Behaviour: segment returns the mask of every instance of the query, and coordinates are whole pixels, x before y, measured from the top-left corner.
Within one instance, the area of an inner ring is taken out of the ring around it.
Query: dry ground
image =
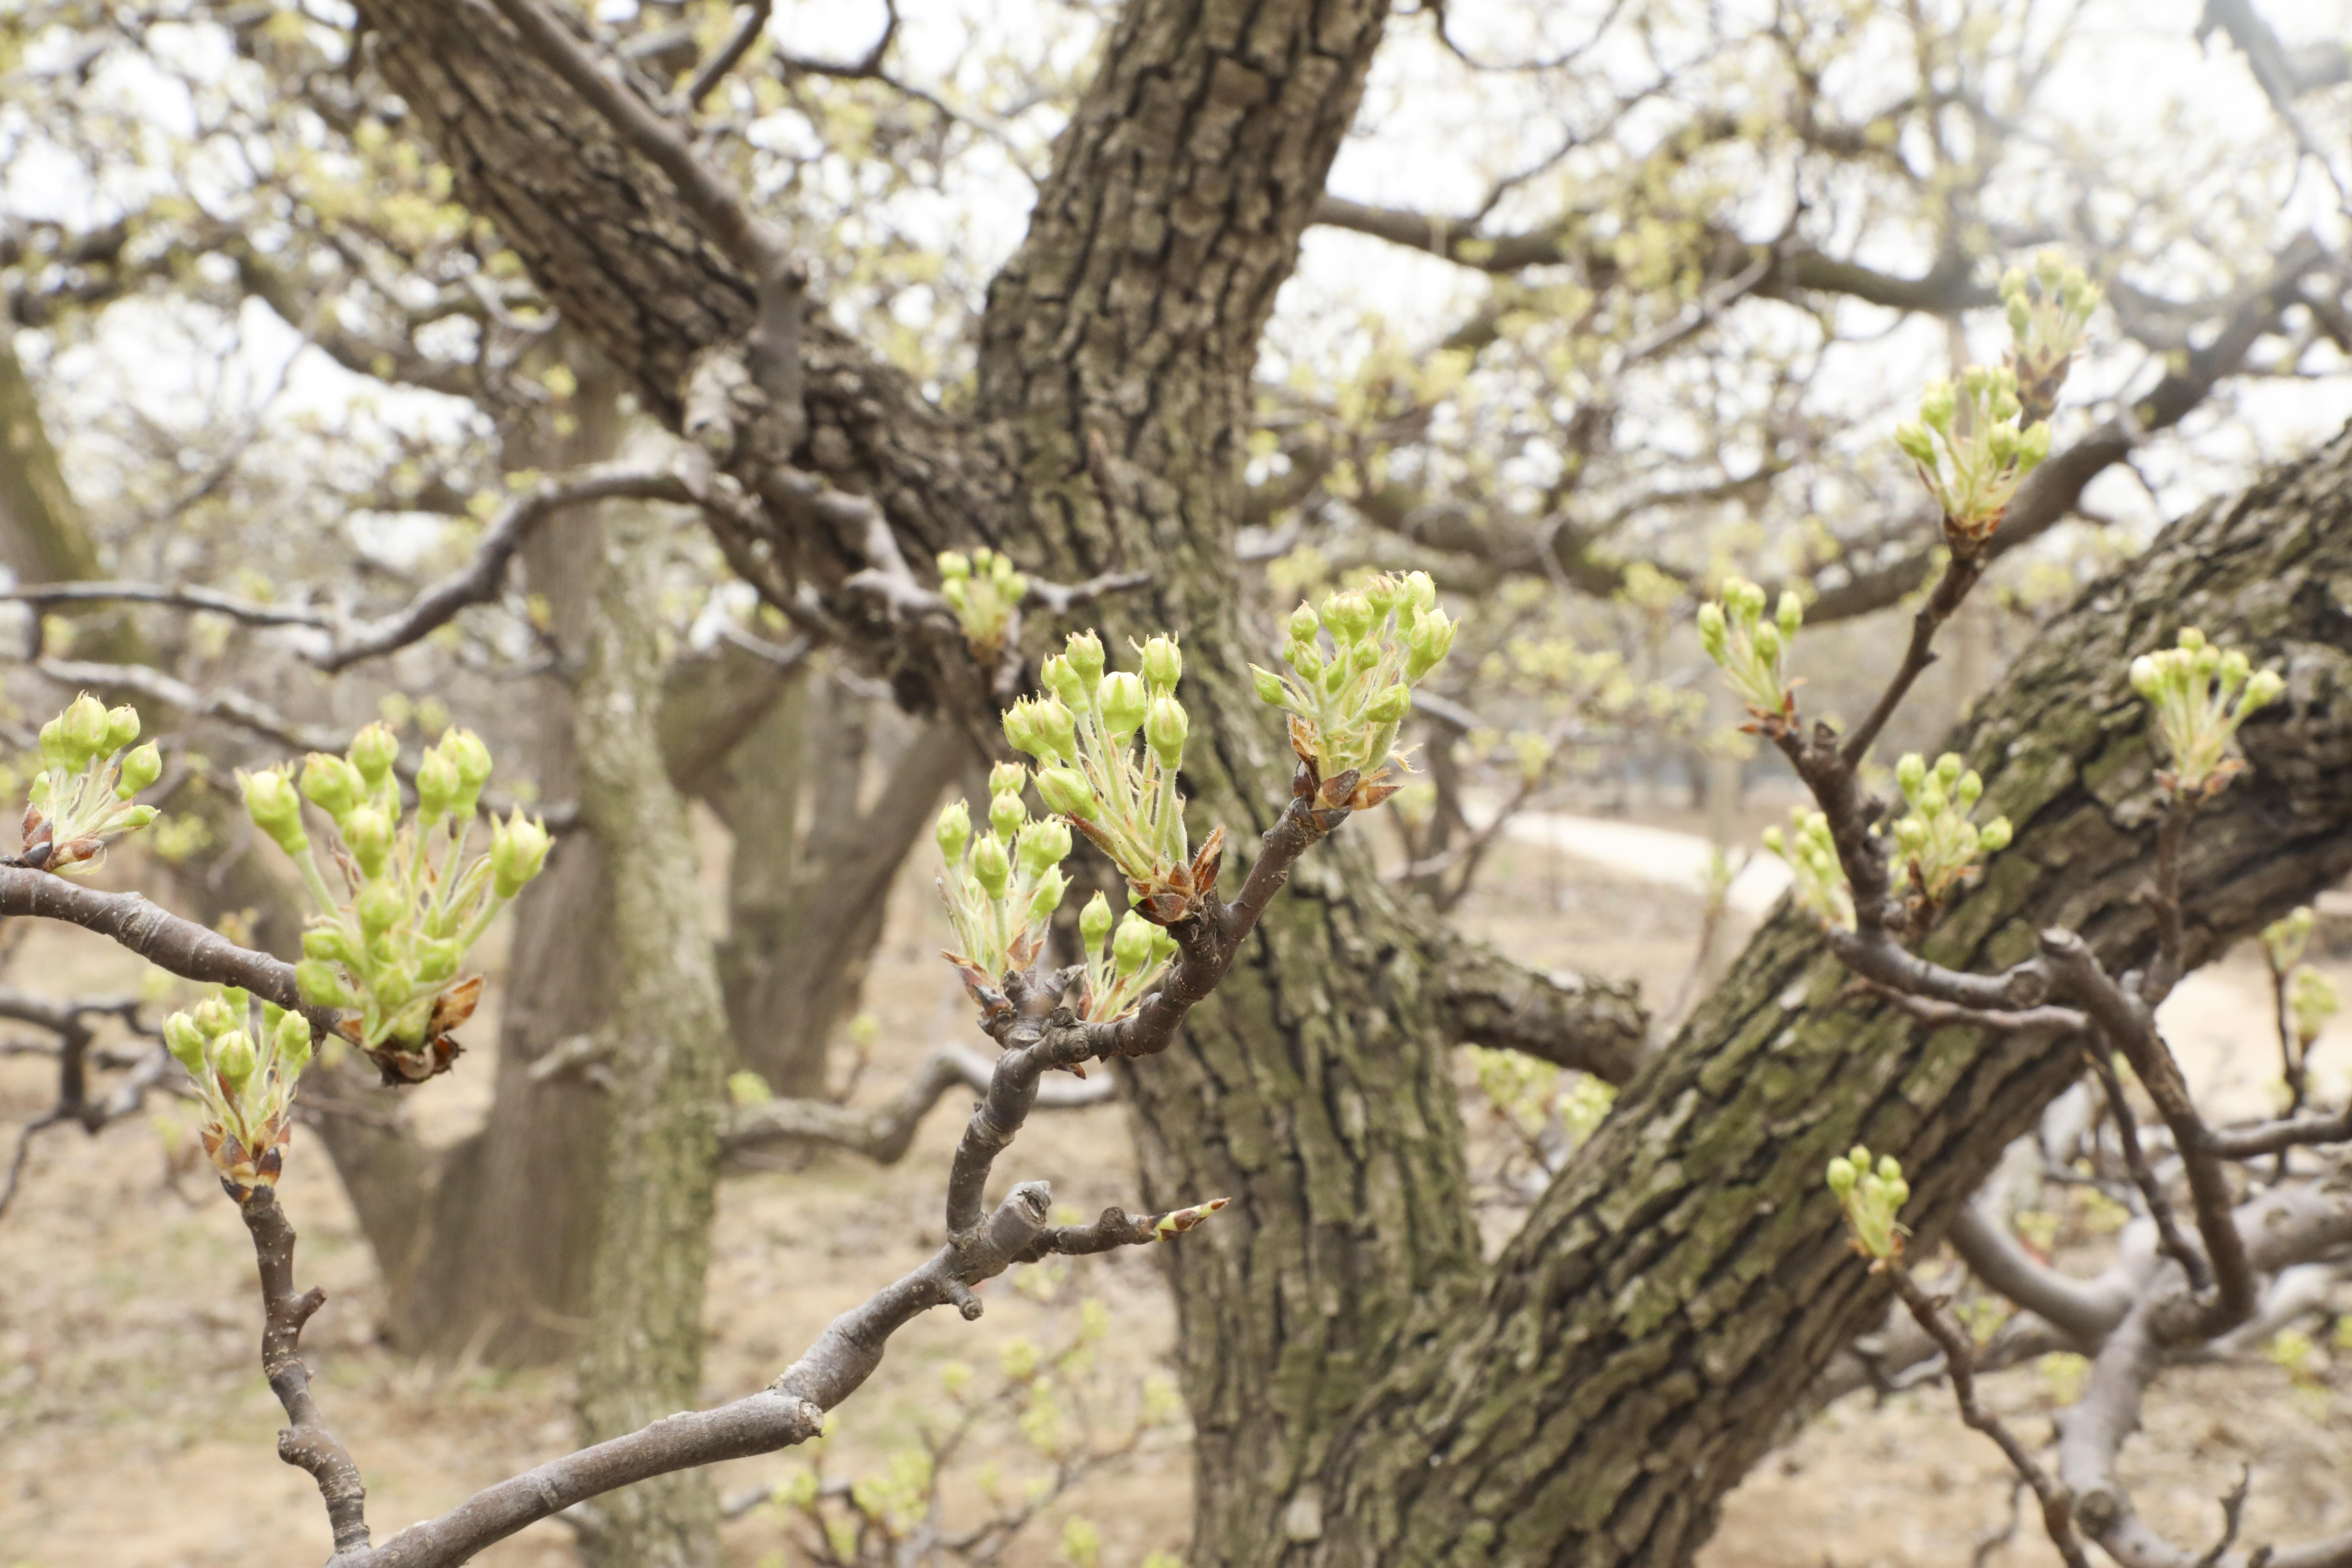
[[[37,1143],[16,1207],[0,1221],[0,1568],[268,1568],[322,1559],[326,1536],[310,1481],[272,1457],[278,1414],[255,1367],[255,1287],[243,1228],[201,1173],[167,1152],[170,1110],[87,1139],[68,1129]],[[341,1193],[313,1142],[298,1133],[284,1195],[304,1235],[300,1276],[331,1296],[306,1338],[323,1404],[364,1466],[380,1534],[567,1446],[571,1429],[566,1377],[405,1366],[376,1343],[383,1300]],[[1991,1447],[1959,1426],[1940,1390],[1877,1402],[1860,1394],[1829,1410],[1766,1462],[1730,1500],[1707,1567],[1881,1563],[1958,1568],[2007,1515],[2007,1479]],[[706,1395],[718,1401],[765,1383],[830,1315],[917,1260],[939,1240],[940,1179],[959,1119],[943,1104],[901,1164],[886,1170],[833,1154],[727,1183],[715,1240]],[[2254,1465],[2252,1539],[2352,1525],[2352,1352],[2315,1363],[2334,1382],[2301,1387],[2268,1363],[2200,1369],[2166,1380],[2127,1465],[2146,1510],[2181,1540],[2208,1538],[2242,1460]],[[1085,1378],[1118,1430],[1144,1376],[1165,1363],[1172,1317],[1149,1257],[1130,1252],[1060,1281],[1050,1302],[1000,1280],[978,1325],[937,1313],[901,1334],[876,1383],[837,1419],[827,1475],[872,1474],[919,1423],[948,1409],[942,1369],[971,1363],[985,1388],[1008,1342],[1060,1342],[1076,1331],[1083,1296],[1107,1302],[1113,1324]],[[1677,989],[1697,921],[1693,900],[1608,880],[1549,854],[1513,847],[1465,919],[1528,960],[1639,974],[1661,1000]],[[1181,1442],[1160,1432],[1125,1467],[1092,1479],[1045,1510],[1003,1561],[1049,1564],[1072,1509],[1097,1523],[1108,1568],[1182,1546],[1190,1482]],[[966,1037],[956,989],[937,960],[929,889],[907,878],[868,1000],[882,1026],[859,1096],[876,1098],[935,1040]],[[1108,1107],[1036,1118],[1010,1164],[1083,1211],[1134,1197],[1121,1110]],[[2241,953],[2189,1016],[2171,1020],[2200,1079],[2258,1100],[2275,1075],[2264,1052],[2259,969]],[[139,983],[101,941],[52,929],[26,939],[4,978],[46,989],[110,989]],[[474,1061],[419,1094],[415,1112],[431,1135],[454,1138],[479,1113],[489,1074]],[[731,1561],[743,1568],[804,1562],[780,1518],[756,1510],[727,1527]],[[959,1475],[956,1508],[971,1518],[973,1468],[996,1459],[1011,1493],[1044,1468],[1016,1433],[992,1427]],[[2038,1441],[2063,1376],[2027,1368],[1991,1379],[1991,1398]],[[568,1531],[545,1523],[480,1558],[490,1568],[568,1564]],[[44,1103],[47,1068],[19,1057],[0,1061],[0,1118],[18,1121]],[[773,1485],[788,1464],[773,1458],[726,1467],[723,1495]],[[1990,1564],[2054,1562],[2027,1526]],[[2335,1092],[2352,1066],[2352,1038],[2332,1037],[2323,1061]]]

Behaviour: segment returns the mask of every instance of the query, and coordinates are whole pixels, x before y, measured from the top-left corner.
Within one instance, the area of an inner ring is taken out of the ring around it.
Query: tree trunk
[[[716,1124],[727,1058],[727,1024],[692,856],[686,805],[665,773],[656,723],[663,684],[654,603],[660,578],[659,532],[642,513],[618,513],[610,521],[578,695],[580,805],[612,871],[611,941],[599,955],[610,972],[610,1012],[595,1034],[612,1078],[612,1123],[578,1385],[583,1440],[615,1436],[699,1402],[704,1282],[717,1169]],[[590,1563],[609,1568],[705,1568],[717,1562],[717,1504],[707,1473],[679,1472],[614,1493],[599,1502],[605,1522],[586,1537]]]
[[[1832,1353],[1883,1318],[1887,1290],[1851,1252],[1821,1173],[1828,1157],[1857,1141],[1897,1155],[1914,1180],[1910,1217],[1929,1247],[2007,1144],[2079,1070],[2075,1042],[2035,1047],[1964,1027],[1927,1028],[1852,986],[1803,914],[1785,904],[1666,1052],[1629,1084],[1603,1127],[1543,1197],[1477,1300],[1401,1363],[1355,1414],[1320,1482],[1333,1508],[1317,1544],[1245,1543],[1221,1561],[1302,1563],[1678,1563],[1706,1537],[1720,1498],[1755,1460]],[[2250,721],[2241,737],[2253,767],[2197,819],[2183,864],[2191,963],[2201,962],[2352,869],[2352,627],[2338,586],[2352,571],[2352,434],[2166,531],[2147,555],[2081,595],[1983,699],[1954,744],[1986,778],[1985,814],[2007,814],[2018,837],[1924,944],[1941,963],[1987,969],[2027,957],[2046,926],[2081,931],[2113,971],[2147,957],[2153,934],[2138,897],[2152,871],[2158,752],[2126,678],[2127,661],[2190,625],[2290,674],[2290,703]]]

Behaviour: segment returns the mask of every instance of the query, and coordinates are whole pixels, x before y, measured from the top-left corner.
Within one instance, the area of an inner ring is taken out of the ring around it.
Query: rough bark
[[[1333,1508],[1318,1543],[1256,1550],[1244,1561],[1326,1563],[1675,1563],[1706,1538],[1717,1506],[1832,1353],[1884,1316],[1886,1290],[1851,1253],[1820,1171],[1830,1154],[1857,1141],[1895,1153],[1914,1177],[1914,1219],[1930,1247],[2005,1146],[2078,1071],[2072,1044],[2032,1047],[1964,1027],[1926,1028],[1852,987],[1801,914],[1784,905],[1672,1046],[1628,1086],[1603,1128],[1541,1200],[1476,1303],[1396,1370],[1357,1415],[1321,1485]],[[2128,660],[2190,624],[2290,673],[2291,702],[2242,732],[2253,769],[2196,821],[2184,865],[2192,961],[2200,961],[2352,869],[2352,628],[2340,587],[2352,567],[2352,436],[2167,530],[2148,554],[2086,593],[2023,654],[1957,739],[2019,836],[1926,943],[1944,963],[1990,968],[2025,955],[2044,926],[2080,930],[2112,970],[2146,959],[2153,933],[2138,896],[2152,867],[2158,759],[2124,673]]]
[[[588,1442],[616,1436],[699,1403],[702,1300],[718,1163],[717,1125],[727,1053],[727,1025],[710,942],[700,920],[698,879],[669,849],[687,829],[686,805],[664,772],[656,725],[662,682],[656,607],[659,556],[650,521],[624,514],[610,520],[578,694],[580,805],[611,871],[609,1013],[596,1032],[612,1080],[612,1120],[579,1379],[580,1425]],[[717,1561],[717,1504],[706,1473],[688,1470],[652,1479],[603,1500],[604,1524],[586,1537],[588,1561],[604,1568],[705,1568]]]

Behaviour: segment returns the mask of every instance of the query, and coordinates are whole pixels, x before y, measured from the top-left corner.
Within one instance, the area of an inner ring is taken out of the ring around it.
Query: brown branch
[[[2213,1278],[2205,1258],[2180,1231],[2168,1197],[2150,1167],[2138,1137],[2136,1120],[2126,1100],[2124,1088],[2108,1055],[2096,1047],[2085,1050],[2085,1058],[2100,1080],[2132,1180],[2139,1191],[2158,1235],[2161,1249],[2179,1262],[2189,1279],[2192,1289],[2201,1292],[2210,1287]]]
[[[1942,626],[1958,609],[1982,574],[1982,559],[1975,553],[1962,554],[1956,550],[1933,592],[1916,614],[1905,656],[1869,714],[1846,740],[1839,755],[1848,770],[1860,767],[1871,746],[1919,676],[1937,658],[1931,644]]]
[[[779,1142],[814,1142],[843,1148],[882,1164],[894,1163],[905,1155],[921,1120],[947,1092],[959,1086],[985,1091],[992,1068],[973,1051],[945,1045],[931,1052],[915,1076],[887,1105],[862,1110],[814,1099],[782,1098],[730,1109],[723,1119],[719,1134],[722,1152],[733,1153]],[[1068,1109],[1107,1103],[1115,1094],[1115,1080],[1106,1077],[1087,1079],[1058,1079],[1040,1086],[1035,1104],[1038,1109]]]
[[[686,91],[683,99],[689,110],[697,108],[740,62],[761,36],[772,13],[774,0],[752,0],[746,19],[719,52],[699,68]]]
[[[2213,1153],[2222,1159],[2243,1160],[2283,1152],[2296,1146],[2315,1145],[2352,1141],[2352,1104],[2344,1109],[2210,1131],[2209,1142]]]
[[[280,1458],[313,1475],[329,1516],[337,1558],[367,1550],[371,1539],[364,1514],[365,1490],[357,1464],[324,1420],[310,1390],[310,1373],[299,1354],[301,1328],[327,1298],[319,1288],[298,1293],[293,1284],[293,1255],[297,1237],[270,1185],[243,1190],[226,1183],[253,1238],[263,1295],[265,1321],[261,1356],[266,1377],[293,1426],[280,1431],[278,1444]]]
[[[1978,1398],[1973,1377],[1973,1346],[1968,1335],[1945,1316],[1938,1302],[1927,1296],[1898,1261],[1885,1269],[1895,1293],[1914,1319],[1941,1349],[1963,1423],[1990,1438],[2000,1447],[2019,1477],[2033,1490],[2041,1504],[2044,1526],[2053,1544],[2069,1568],[2090,1568],[2073,1522],[2073,1497],[2038,1462],[2020,1440]]]
[[[58,603],[142,603],[189,610],[220,614],[249,625],[264,626],[289,626],[323,629],[335,624],[326,614],[305,606],[275,605],[205,588],[128,581],[50,583],[0,590],[0,601],[25,602],[38,610]]]

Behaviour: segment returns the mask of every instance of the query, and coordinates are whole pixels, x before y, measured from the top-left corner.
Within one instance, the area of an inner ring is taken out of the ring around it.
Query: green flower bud
[[[1935,776],[1945,792],[1949,793],[1957,786],[1964,766],[1963,762],[1958,753],[1947,752],[1940,755],[1935,766]]]
[[[1133,673],[1118,672],[1106,678],[1100,685],[1101,717],[1104,727],[1116,742],[1121,743],[1141,725],[1147,714],[1150,699],[1144,681]]]
[[[1777,607],[1776,623],[1784,641],[1792,638],[1802,625],[1802,600],[1794,590],[1784,590]]]
[[[1391,685],[1376,694],[1365,707],[1364,715],[1370,722],[1380,725],[1393,725],[1401,722],[1410,711],[1412,701],[1410,689],[1402,683]]]
[[[1902,1179],[1902,1168],[1895,1157],[1890,1154],[1882,1154],[1877,1162],[1876,1173],[1883,1182],[1894,1182]]]
[[[102,754],[110,754],[122,750],[136,742],[141,732],[140,716],[134,707],[123,705],[110,710],[107,715],[107,725],[100,750]]]
[[[97,699],[85,692],[79,695],[62,715],[64,737],[73,752],[69,771],[80,771],[92,758],[105,752],[109,728],[108,711]]]
[[[971,561],[961,552],[949,551],[939,553],[935,561],[943,582],[967,580],[971,574]]]
[[[1151,954],[1151,925],[1131,910],[1120,922],[1112,945],[1112,959],[1115,971],[1121,975],[1130,975],[1139,972],[1149,963]]]
[[[2161,669],[2156,658],[2148,655],[2141,655],[2132,660],[2128,668],[2129,681],[2135,691],[2146,701],[2157,701],[2162,685]]]
[[[942,583],[940,593],[950,606],[960,612],[965,610],[969,605],[971,586],[968,581],[958,578],[949,578]]]
[[[309,1065],[312,1053],[312,1032],[308,1021],[299,1012],[283,1012],[277,1021],[273,1031],[275,1054],[280,1077],[289,1080],[297,1076]]]
[[[1761,834],[1760,840],[1766,849],[1777,856],[1786,857],[1787,848],[1785,836],[1778,826],[1768,826]]]
[[[2009,324],[2015,339],[2021,344],[2029,339],[2032,317],[2031,304],[2021,293],[2008,295],[2006,312]]]
[[[1906,800],[1916,800],[1925,778],[1927,771],[1925,760],[1919,753],[1906,753],[1898,760],[1895,772],[1897,784]]]
[[[494,895],[500,900],[510,900],[541,873],[552,844],[551,837],[541,818],[525,819],[519,806],[494,833],[491,853]]]
[[[208,1037],[216,1037],[237,1026],[238,1014],[224,997],[217,994],[203,999],[190,1013],[196,1027]]]
[[[1826,1174],[1828,1186],[1842,1199],[1851,1193],[1856,1181],[1856,1172],[1853,1163],[1843,1156],[1832,1158],[1828,1163]]]
[[[995,763],[992,768],[988,778],[988,790],[992,795],[1005,794],[1018,795],[1026,784],[1027,769],[1016,761]]]
[[[1370,605],[1362,595],[1354,592],[1343,590],[1327,596],[1323,610],[1323,621],[1330,627],[1336,642],[1343,647],[1361,640],[1370,630],[1373,619]]]
[[[1045,660],[1041,668],[1041,683],[1066,707],[1074,711],[1085,710],[1090,694],[1088,684],[1066,655],[1057,655]]]
[[[1163,768],[1173,771],[1181,765],[1189,729],[1189,721],[1184,708],[1173,697],[1162,695],[1154,698],[1150,704],[1146,731],[1148,743]]]
[[[342,758],[314,752],[307,759],[300,780],[301,794],[327,813],[340,826],[365,795],[365,784],[354,766]]]
[[[186,1013],[179,1012],[167,1016],[164,1025],[164,1037],[171,1054],[193,1075],[200,1075],[203,1069],[205,1052],[205,1036]]]
[[[1003,842],[992,834],[985,834],[978,839],[972,850],[970,864],[973,877],[987,896],[993,900],[1004,896],[1013,867]]]
[[[121,763],[115,793],[119,800],[128,801],[156,781],[162,771],[160,753],[155,743],[151,742],[132,750],[125,755]]]
[[[1045,750],[1037,755],[1070,759],[1076,756],[1076,723],[1071,710],[1057,700],[1049,699],[1031,702],[1029,714],[1034,737]]]
[[[1179,683],[1181,672],[1181,651],[1174,637],[1156,636],[1146,642],[1142,655],[1142,672],[1146,684],[1157,692],[1169,692]]]
[[[461,954],[457,942],[449,938],[421,942],[417,947],[417,979],[425,985],[436,985],[449,980],[456,973]]]
[[[1768,668],[1778,660],[1782,651],[1782,640],[1777,623],[1759,622],[1751,635],[1751,641],[1758,659]]]
[[[2283,677],[2273,670],[2266,669],[2254,673],[2248,680],[2239,708],[2240,715],[2249,715],[2275,702],[2285,691],[2286,684]]]
[[[959,861],[972,835],[968,806],[962,799],[951,802],[941,810],[935,826],[935,839],[946,860],[951,865]]]
[[[1105,650],[1097,636],[1091,630],[1070,634],[1066,646],[1066,658],[1087,682],[1090,689],[1102,679],[1106,667]]]
[[[393,825],[383,811],[371,805],[352,808],[339,825],[341,834],[365,878],[373,879],[382,873],[393,844]]]
[[[1417,610],[1424,612],[1436,605],[1437,594],[1433,581],[1425,571],[1414,571],[1406,574],[1404,581],[1406,589],[1405,602]]]
[[[327,962],[307,958],[295,965],[298,991],[306,1005],[318,1007],[343,1008],[355,1005],[356,998],[341,976]]]
[[[1252,664],[1249,668],[1255,690],[1261,700],[1270,705],[1282,706],[1286,704],[1287,694],[1283,680],[1272,672]]]
[[[139,830],[152,824],[160,814],[159,809],[152,805],[139,805],[132,807],[115,820],[115,829],[126,833]]]
[[[1082,774],[1073,768],[1058,766],[1045,770],[1038,775],[1037,784],[1041,796],[1050,810],[1085,820],[1093,820],[1099,809],[1092,790]]]
[[[340,924],[316,924],[304,931],[301,945],[305,958],[334,962],[356,966],[359,956],[347,933]]]
[[[1033,924],[1048,921],[1058,908],[1067,889],[1067,880],[1059,870],[1050,870],[1040,879],[1032,896],[1025,916],[1027,922]]]
[[[388,726],[377,721],[362,728],[349,748],[349,760],[368,786],[380,785],[392,770],[398,755],[400,742]]]
[[[1962,773],[1955,787],[1954,797],[1961,810],[1966,811],[1972,808],[1981,796],[1983,787],[1980,774],[1971,770]]]
[[[1864,1145],[1857,1143],[1848,1152],[1847,1157],[1858,1173],[1867,1172],[1872,1165],[1872,1156]]]
[[[2039,421],[2023,432],[2019,442],[2016,460],[2021,472],[2030,472],[2046,459],[2052,448],[2052,433],[2047,421]]]
[[[212,1058],[215,1068],[233,1093],[241,1093],[259,1066],[257,1053],[251,1038],[240,1028],[223,1035],[215,1043]]]
[[[1066,858],[1072,847],[1071,831],[1066,823],[1050,819],[1031,824],[1021,831],[1016,843],[1016,857],[1023,870],[1032,878],[1042,877]]]
[[[1703,648],[1713,661],[1721,663],[1727,648],[1727,626],[1722,606],[1713,601],[1700,605],[1697,614],[1697,627]]]
[[[1440,662],[1450,649],[1457,628],[1442,609],[1435,609],[1423,616],[1417,623],[1412,637],[1406,662],[1406,674],[1408,681],[1418,681]]]
[[[299,856],[308,848],[308,839],[300,823],[300,799],[282,771],[272,769],[247,775],[244,781],[245,800],[250,818],[290,856]]]
[[[1104,942],[1111,929],[1113,918],[1108,901],[1098,890],[1083,909],[1079,920],[1081,940],[1087,955],[1099,955]]]
[[[418,799],[418,817],[421,825],[429,826],[451,812],[462,785],[455,763],[436,747],[425,754],[417,771],[415,782]]]
[[[370,942],[398,923],[408,911],[407,901],[390,881],[375,881],[365,885],[354,903],[363,938]]]
[[[458,810],[461,815],[471,815],[476,798],[493,773],[493,762],[488,747],[475,732],[468,729],[451,729],[440,739],[439,749],[457,765],[461,784]]]
[[[1955,390],[1948,380],[1938,379],[1929,383],[1923,392],[1919,407],[1920,421],[1931,429],[1942,434],[1948,434],[1956,408]]]
[[[1894,434],[1894,441],[1903,452],[1920,465],[1932,470],[1937,467],[1937,455],[1934,438],[1926,426],[1916,422],[1906,421],[1897,426]]]
[[[72,759],[72,747],[66,735],[64,721],[62,716],[46,721],[39,732],[39,747],[45,767],[76,771]]]
[[[1295,640],[1286,645],[1284,658],[1305,680],[1311,682],[1317,679],[1324,670],[1324,661],[1318,647],[1313,642]]]
[[[2011,826],[2006,816],[1999,816],[1986,824],[1978,830],[1978,849],[1984,855],[1997,854],[2010,846],[2012,836]]]
[[[1291,613],[1286,626],[1290,640],[1312,643],[1321,627],[1321,623],[1313,608],[1303,600]]]
[[[992,796],[989,815],[990,827],[999,835],[1008,838],[1020,830],[1026,818],[1026,813],[1019,795],[1011,794],[999,794]]]

